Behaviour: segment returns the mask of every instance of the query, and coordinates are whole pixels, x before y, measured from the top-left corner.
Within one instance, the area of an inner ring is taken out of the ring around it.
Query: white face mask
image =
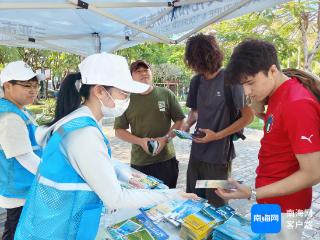
[[[130,102],[130,98],[129,96],[125,99],[121,100],[112,98],[112,96],[106,91],[114,103],[115,106],[112,108],[105,106],[101,100],[99,98],[99,100],[101,104],[101,109],[102,113],[105,118],[115,118],[120,116],[125,112],[128,107]]]

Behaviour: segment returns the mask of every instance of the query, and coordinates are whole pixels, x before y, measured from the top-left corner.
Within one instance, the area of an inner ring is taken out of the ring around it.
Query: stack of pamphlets
[[[186,240],[202,240],[209,239],[211,236],[214,227],[215,227],[221,224],[225,221],[225,217],[217,212],[215,208],[211,206],[207,206],[209,207],[204,208],[198,212],[190,215],[184,218],[183,221],[180,232],[180,238]]]
[[[234,214],[233,216],[228,219],[225,223],[215,228],[215,229],[212,235],[212,238],[216,240],[264,240],[266,235],[262,234],[253,233],[251,229],[251,225],[250,221],[249,221],[243,217],[237,214]]]
[[[143,176],[139,178],[135,178],[144,186],[141,188],[148,189],[167,189],[169,188],[165,185],[164,185],[162,181],[152,176],[148,175],[140,174]],[[138,188],[132,185],[133,184],[128,183],[121,182],[121,187],[127,189],[133,189]]]
[[[153,206],[150,208],[140,208],[140,210],[150,218],[154,223],[158,223],[163,220],[165,215],[169,214],[171,212],[176,208],[181,205],[186,201],[184,200],[172,200],[167,202],[166,202]]]
[[[143,184],[145,189],[156,189],[159,185],[163,184],[163,181],[160,180],[152,176],[148,175],[145,176],[140,178],[138,178],[138,181]]]
[[[235,208],[234,210],[231,206],[227,205],[225,205],[216,209],[217,213],[218,213],[224,217],[226,219],[224,220],[228,220],[231,217],[236,213]]]
[[[172,224],[176,227],[180,227],[184,218],[190,215],[199,211],[203,208],[207,206],[207,200],[203,199],[196,201],[189,199],[184,202],[169,213],[164,216],[164,217],[168,222]]]
[[[117,240],[165,240],[170,237],[161,229],[154,224],[147,216],[143,214],[139,214],[139,215],[113,225],[108,227],[107,231],[112,239]]]

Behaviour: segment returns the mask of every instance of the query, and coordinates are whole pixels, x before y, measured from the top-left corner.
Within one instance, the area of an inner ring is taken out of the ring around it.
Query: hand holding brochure
[[[201,131],[197,129],[193,134],[191,134],[188,132],[186,132],[179,130],[174,129],[173,131],[176,135],[178,137],[182,139],[194,140],[192,139],[195,138],[202,138],[206,135],[205,132]]]
[[[190,133],[179,130],[173,129],[174,134],[177,134],[175,135],[181,139],[184,139],[193,140],[192,135]]]
[[[235,189],[236,189],[236,186],[228,181],[229,180],[197,180],[195,188],[221,188],[230,190]],[[237,181],[240,183],[242,183],[242,181]]]

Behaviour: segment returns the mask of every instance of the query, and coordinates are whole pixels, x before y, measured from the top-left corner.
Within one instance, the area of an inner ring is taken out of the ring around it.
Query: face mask
[[[114,103],[114,108],[106,107],[100,99],[99,100],[101,104],[101,109],[102,113],[105,118],[115,118],[120,116],[125,112],[128,107],[130,102],[130,98],[128,97],[125,99],[121,100],[117,99],[113,99],[111,95],[106,91]]]

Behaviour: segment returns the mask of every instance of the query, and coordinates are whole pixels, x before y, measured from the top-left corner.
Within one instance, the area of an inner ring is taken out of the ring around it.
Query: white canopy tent
[[[212,1],[196,0],[176,0],[172,1],[156,0],[117,1],[101,0],[36,0],[32,1],[22,0],[14,0],[6,1],[0,0],[0,44],[5,45],[39,48],[70,52],[84,56],[101,51],[110,52],[145,42],[159,42],[176,44],[203,28],[215,22],[240,16],[244,14],[269,8],[288,1],[286,0],[216,0]]]

